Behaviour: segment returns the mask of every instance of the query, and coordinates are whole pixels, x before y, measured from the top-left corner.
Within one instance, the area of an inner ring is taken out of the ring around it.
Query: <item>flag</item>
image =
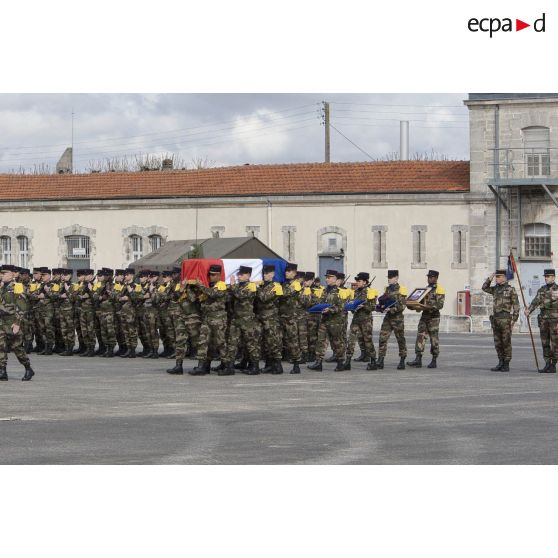
[[[221,276],[221,280],[229,284],[232,275],[236,275],[241,264],[252,268],[251,281],[262,281],[262,267],[266,264],[271,264],[275,265],[275,276],[274,280],[277,282],[285,282],[285,277],[284,272],[287,262],[280,259],[260,259],[254,258],[252,259],[190,259],[182,261],[182,279],[194,279],[199,278],[204,285],[208,286],[208,274],[209,266],[216,264],[220,265],[222,269]]]
[[[510,255],[508,256],[508,260],[506,276],[507,279],[510,280],[514,278],[514,273],[517,273],[517,268],[513,253],[510,252]]]

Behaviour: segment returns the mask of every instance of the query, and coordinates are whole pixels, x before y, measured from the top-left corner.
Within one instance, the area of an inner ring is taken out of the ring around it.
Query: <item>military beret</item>
[[[149,277],[158,277],[160,276],[160,272],[158,271],[150,271],[149,273]]]
[[[337,272],[337,278],[340,279],[345,279],[345,273],[341,272]]]
[[[427,274],[427,277],[439,277],[439,271],[433,270],[429,270]]]
[[[555,274],[555,269],[545,269],[544,272],[544,276],[552,275],[553,277]]]
[[[305,272],[304,278],[306,281],[313,280],[315,277],[315,273],[313,272]]]
[[[82,276],[86,274],[86,270],[84,269],[77,269],[76,271],[76,275],[78,276]]]
[[[399,271],[397,270],[388,270],[388,278],[392,278],[400,276],[399,275]]]
[[[172,276],[173,272],[170,270],[165,270],[160,274],[164,277],[168,277]]]
[[[115,275],[123,275],[125,274],[125,270],[123,269],[116,269],[114,272]]]
[[[505,269],[497,269],[495,273],[495,275],[507,275],[507,270]]]
[[[365,272],[360,272],[355,276],[355,280],[359,281],[357,280],[369,281],[370,276],[369,273]]]
[[[63,268],[65,269],[61,269],[61,273],[65,275],[72,274],[73,274],[73,270],[68,268]]]
[[[252,267],[246,266],[241,265],[240,267],[239,265],[239,269],[238,273],[241,274],[251,274],[252,272]]]
[[[31,273],[30,269],[26,268],[21,268],[21,273],[26,274],[31,274]]]
[[[222,267],[223,266],[214,264],[215,265],[210,265],[209,269],[209,273],[221,273],[222,269]]]
[[[297,271],[298,267],[299,266],[295,263],[287,263],[285,270],[286,271]]]
[[[90,268],[87,268],[82,270],[85,276],[86,275],[93,274],[94,272],[94,270]]]
[[[42,269],[41,273],[44,275],[45,274],[51,274],[51,270],[50,270],[47,268],[40,268]]]
[[[15,272],[15,266],[8,264],[2,264],[0,268],[0,272]]]
[[[52,268],[52,270],[51,270],[53,275],[59,274],[59,268]]]
[[[135,275],[135,270],[131,268],[127,268],[124,270],[124,274],[127,275],[132,274],[130,275]]]
[[[113,269],[109,268],[102,267],[103,275],[104,276],[109,276],[113,275]]]
[[[274,272],[275,270],[275,266],[271,264],[264,264],[262,268],[262,272],[265,273]]]
[[[140,278],[143,277],[148,277],[150,272],[148,271],[150,270],[141,270],[138,275]]]
[[[180,274],[181,272],[181,268],[179,267],[173,267],[172,272],[174,274]]]
[[[296,275],[294,276],[298,279],[304,279],[305,277],[305,272],[303,271],[297,271]]]
[[[337,277],[337,271],[335,270],[330,270],[332,269],[328,270],[327,270],[325,274],[326,278],[328,276],[333,276]]]
[[[33,273],[40,273],[42,269],[41,267],[33,267]]]
[[[21,267],[13,265],[12,268],[13,266],[13,271],[17,273],[21,273],[22,269]]]

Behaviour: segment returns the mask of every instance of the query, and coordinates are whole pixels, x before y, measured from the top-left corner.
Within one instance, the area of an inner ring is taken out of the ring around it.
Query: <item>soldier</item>
[[[80,314],[80,306],[78,296],[78,292],[83,282],[85,274],[83,269],[76,270],[77,281],[72,284],[72,290],[71,297],[73,301],[74,311],[74,328],[78,337],[78,348],[72,352],[79,355],[87,351],[87,348],[84,339],[81,327]]]
[[[228,298],[227,286],[220,278],[222,269],[221,265],[215,264],[210,266],[208,274],[209,286],[207,287],[198,279],[194,285],[201,302],[201,320],[200,332],[197,349],[198,365],[188,373],[194,375],[204,375],[210,373],[211,363],[211,348],[215,350],[217,355],[223,360],[227,352],[226,342],[227,316],[226,306]],[[229,375],[234,374],[234,370],[223,368],[218,371],[218,375]]]
[[[263,282],[259,285],[256,295],[256,315],[261,327],[261,342],[265,359],[265,366],[261,373],[282,374],[283,370],[281,361],[282,345],[282,334],[278,308],[279,298],[282,294],[282,287],[280,283],[274,281],[275,271],[275,266],[271,264],[267,264],[262,267]]]
[[[46,355],[52,355],[55,341],[55,335],[53,319],[54,317],[54,310],[52,298],[53,294],[60,288],[51,281],[51,270],[45,267],[41,272],[41,283],[37,289],[29,295],[38,302],[39,326],[43,341],[43,348],[37,354]]]
[[[26,353],[30,353],[33,348],[33,319],[31,302],[29,296],[31,273],[29,269],[24,268],[20,268],[20,282],[23,286],[25,295],[25,301],[26,309],[22,323],[22,332],[24,340],[24,346]]]
[[[35,345],[30,352],[39,352],[43,350],[44,346],[44,341],[42,333],[40,329],[39,304],[38,300],[31,295],[41,286],[41,273],[43,269],[42,267],[34,267],[31,281],[29,285],[28,291],[31,307],[30,311],[31,313],[33,334],[35,341]]]
[[[3,265],[0,269],[1,280],[0,293],[0,381],[8,381],[7,369],[8,351],[13,351],[17,359],[26,369],[22,381],[29,381],[34,375],[29,359],[24,349],[21,327],[23,316],[26,310],[24,289],[22,284],[14,281],[14,266],[8,265]]]
[[[52,268],[52,289],[53,297],[52,295],[53,315],[53,323],[55,335],[55,345],[52,352],[59,354],[65,351],[62,333],[60,311],[60,301],[58,297],[58,294],[61,289],[62,278],[61,277],[63,269],[61,268]]]
[[[399,285],[399,274],[398,270],[388,270],[388,286],[385,288],[384,293],[378,300],[379,306],[378,310],[385,314],[380,331],[379,342],[379,357],[377,363],[377,369],[384,369],[384,360],[387,350],[387,343],[392,331],[393,331],[398,344],[400,361],[397,367],[398,370],[405,369],[405,360],[407,355],[406,342],[404,334],[404,320],[403,313],[405,309],[405,299],[408,293],[406,288]]]
[[[180,312],[180,307],[178,301],[180,294],[180,281],[181,269],[177,267],[172,268],[171,289],[171,294],[168,306],[168,313],[169,319],[172,325],[172,329],[174,336],[172,350],[168,356],[168,358],[176,358],[176,325]]]
[[[138,336],[137,326],[136,303],[138,298],[142,296],[143,292],[141,285],[134,282],[134,277],[135,273],[133,269],[128,268],[124,270],[124,280],[122,285],[122,289],[115,289],[117,302],[120,306],[120,323],[126,351],[122,352],[119,356],[123,358],[136,358],[136,351]]]
[[[118,350],[115,354],[115,356],[121,356],[124,354],[128,354],[128,348],[126,344],[126,339],[124,333],[123,317],[121,312],[122,304],[120,300],[120,296],[123,292],[125,288],[124,285],[124,279],[125,269],[116,269],[114,273],[114,282],[112,287],[111,295],[113,299],[113,303],[115,312],[115,333],[118,346]]]
[[[300,345],[301,357],[300,362],[305,364],[308,360],[308,342],[307,319],[307,313],[306,309],[311,296],[311,292],[309,288],[305,290],[306,276],[308,272],[301,271],[297,271],[295,278],[302,288],[298,293],[296,309],[296,324],[298,331],[299,347]]]
[[[508,283],[505,269],[500,269],[487,278],[482,286],[482,290],[493,296],[493,313],[490,317],[490,321],[492,326],[495,346],[499,360],[498,366],[491,368],[492,371],[501,371],[505,372],[509,371],[509,363],[512,357],[512,353],[511,336],[512,330],[519,316],[519,301],[515,288]],[[496,286],[491,286],[491,282],[495,276]]]
[[[148,280],[144,288],[143,303],[143,307],[145,323],[145,331],[150,350],[148,353],[142,356],[145,358],[159,359],[159,355],[158,351],[159,347],[158,314],[156,303],[157,295],[157,285],[160,275],[160,271],[149,271]]]
[[[298,328],[296,323],[298,294],[302,289],[301,284],[295,279],[297,270],[297,264],[293,263],[287,263],[285,270],[285,281],[282,285],[283,294],[280,299],[279,308],[280,321],[281,321],[283,328],[282,332],[286,348],[293,363],[293,367],[290,372],[292,374],[300,374],[301,351],[298,334]]]
[[[439,272],[435,270],[429,270],[427,276],[428,286],[431,290],[423,300],[422,304],[427,307],[422,311],[418,326],[415,348],[415,360],[406,363],[410,366],[418,368],[422,367],[422,356],[425,347],[426,337],[430,338],[432,360],[427,367],[431,369],[437,367],[437,359],[439,355],[439,333],[440,311],[443,307],[445,299],[445,291],[443,287],[438,284]],[[416,310],[420,313],[420,308]]]
[[[328,270],[325,275],[326,281],[326,287],[322,299],[322,303],[331,305],[322,311],[318,334],[318,338],[316,350],[316,361],[307,366],[308,369],[322,371],[322,362],[326,351],[328,338],[332,348],[337,364],[335,371],[344,371],[344,359],[345,347],[343,330],[345,327],[345,317],[344,304],[337,282],[337,272],[333,270]]]
[[[364,346],[363,354],[369,362],[367,366],[367,370],[376,370],[376,353],[372,335],[373,331],[372,312],[374,311],[378,294],[376,290],[370,287],[369,279],[370,279],[369,273],[361,272],[355,276],[356,285],[356,289],[353,296],[354,300],[363,301],[355,309],[353,313],[347,345],[346,358],[344,366],[346,371],[351,369],[351,360],[354,353],[355,344],[358,337],[362,338]]]
[[[83,273],[83,281],[80,283],[76,292],[76,304],[79,308],[80,328],[83,336],[84,350],[80,355],[82,357],[94,357],[96,340],[95,329],[95,308],[93,298],[93,292],[94,286],[93,282],[94,274],[94,270],[89,268],[81,270]]]
[[[115,356],[114,349],[116,345],[115,316],[114,301],[112,295],[113,286],[112,282],[113,278],[113,270],[109,268],[103,268],[97,275],[101,285],[94,286],[93,299],[97,305],[97,311],[101,332],[101,338],[106,349],[100,356],[107,358],[111,358]]]
[[[538,371],[542,373],[556,373],[556,363],[558,360],[558,286],[555,282],[555,269],[544,269],[545,285],[538,289],[537,293],[528,308],[524,310],[527,320],[533,311],[540,307],[540,313],[538,317],[538,322],[544,358],[546,362],[545,367]]]
[[[138,277],[141,290],[142,291],[136,299],[136,307],[137,327],[138,335],[141,341],[143,347],[142,352],[137,355],[141,357],[146,357],[152,353],[151,340],[148,326],[147,325],[145,305],[146,295],[148,291],[150,284],[148,281],[149,274],[149,270],[143,270],[139,272]]]
[[[59,356],[73,356],[73,351],[75,343],[74,308],[72,294],[71,278],[73,273],[70,269],[60,269],[60,277],[59,290],[53,295],[53,299],[58,309],[58,314],[61,333],[61,342],[64,349]]]
[[[344,302],[348,302],[353,296],[353,291],[345,286],[346,281],[345,277],[346,277],[345,273],[341,272],[337,272],[337,279],[336,284],[339,289],[339,294],[341,298]],[[343,335],[343,342],[346,347],[347,343],[348,315],[348,314],[343,308],[343,312],[345,324],[342,335]],[[325,362],[331,363],[336,361],[336,356],[334,351],[330,357],[325,359]]]
[[[320,313],[308,313],[307,316],[308,342],[308,361],[313,363],[316,359],[316,349],[319,325],[321,317]],[[320,284],[320,279],[315,277],[309,286],[311,291],[310,307],[320,303],[323,294],[325,289]]]
[[[168,357],[174,354],[175,334],[172,320],[169,311],[169,306],[173,293],[174,285],[172,281],[172,270],[164,270],[161,275],[161,284],[157,290],[156,299],[156,304],[160,326],[163,345],[163,351],[160,356],[164,357]]]
[[[95,295],[96,291],[103,287],[102,278],[103,280],[103,269],[97,271],[96,279],[92,287],[92,294],[94,310],[94,323],[95,333],[98,343],[98,347],[95,353],[96,356],[103,356],[106,352],[107,349],[102,334],[101,322],[102,316],[100,309],[100,304]]]

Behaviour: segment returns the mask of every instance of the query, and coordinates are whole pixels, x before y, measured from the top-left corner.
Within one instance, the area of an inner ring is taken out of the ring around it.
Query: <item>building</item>
[[[447,294],[445,316],[457,314],[457,292],[472,291],[472,325],[475,330],[487,330],[490,299],[479,290],[484,280],[497,266],[505,266],[510,247],[514,250],[525,278],[525,295],[530,300],[542,279],[541,269],[558,264],[552,250],[558,240],[558,225],[554,190],[558,182],[558,94],[471,94],[466,102],[470,115],[471,161],[411,161],[277,165],[255,165],[197,170],[45,175],[0,175],[0,260],[24,266],[49,265],[76,267],[125,267],[172,240],[256,236],[284,259],[298,262],[300,269],[318,271],[322,277],[325,269],[334,268],[350,274],[369,270],[378,288],[384,286],[388,267],[400,269],[401,282],[410,288],[424,285],[427,268],[438,269]]]

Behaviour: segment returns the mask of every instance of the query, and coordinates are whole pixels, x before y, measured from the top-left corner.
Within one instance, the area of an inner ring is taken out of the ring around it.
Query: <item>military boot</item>
[[[95,357],[96,355],[95,350],[93,345],[88,351],[88,352],[83,355],[84,356],[91,357]]]
[[[274,367],[274,363],[270,359],[266,359],[265,362],[265,364],[262,370],[261,371],[262,374],[265,374],[272,373]]]
[[[22,376],[22,381],[30,381],[33,376],[34,376],[34,372],[29,364],[26,366],[25,367],[25,373],[23,377]]]
[[[258,375],[260,374],[259,363],[256,361],[251,361],[247,370],[242,372],[248,375]]]
[[[158,349],[153,349],[150,354],[148,358],[147,356],[146,358],[154,359],[158,359],[159,357]]]
[[[131,353],[130,349],[127,349],[127,350],[123,352],[118,355],[119,356],[122,358],[129,358],[129,357]]]
[[[97,356],[101,356],[105,354],[106,352],[106,347],[104,344],[100,343],[98,348],[95,353]]]
[[[110,345],[108,347],[107,345],[107,350],[105,354],[102,356],[109,358],[113,358],[115,355],[114,350],[114,346]]]
[[[499,362],[497,366],[491,368],[490,370],[493,371],[500,371],[502,368],[504,363],[503,359],[499,359]]]
[[[323,369],[321,360],[316,360],[315,362],[307,365],[307,368],[311,370],[320,371],[324,370]]]
[[[302,364],[304,364],[308,362],[308,357],[307,353],[303,353],[305,352],[301,353],[301,357],[300,362]]]
[[[331,363],[336,362],[337,359],[336,358],[334,354],[333,355],[325,359],[324,359],[326,363]]]
[[[204,375],[210,374],[210,367],[211,361],[207,360],[203,361],[200,360],[195,368],[189,371],[188,374],[193,376]]]
[[[137,348],[134,347],[130,348],[128,358],[136,358],[137,354],[136,353],[136,349]]]
[[[506,372],[510,371],[509,364],[510,361],[504,359],[503,364],[500,370],[500,371],[505,372]]]
[[[307,358],[309,363],[310,362],[314,362],[316,360],[316,356],[315,352],[309,352]]]
[[[7,371],[5,367],[1,367],[3,368],[0,368],[0,381],[8,381],[8,376]]]
[[[248,360],[245,358],[244,358],[238,363],[234,364],[234,368],[237,370],[246,370],[248,367]]]
[[[86,352],[85,344],[84,346],[83,342],[79,342],[79,345],[77,349],[73,350],[73,353],[76,354],[82,354],[85,350]]]
[[[169,348],[169,355],[168,353],[167,358],[171,359],[175,359],[176,357],[176,350],[175,348],[171,348],[170,350]]]
[[[351,359],[349,356],[344,362],[344,367],[343,369],[348,371],[351,370]]]
[[[405,369],[405,358],[401,356],[400,361],[397,367],[398,370],[402,370]]]
[[[224,369],[225,368],[225,364],[221,361],[217,366],[211,367],[211,371],[217,372]]]
[[[151,352],[151,351],[147,346],[143,345],[142,347],[142,351],[136,355],[140,357],[145,357],[147,354]]]
[[[552,361],[550,366],[548,370],[547,369],[547,373],[556,373],[556,362]]]
[[[42,354],[47,356],[53,354],[53,350],[51,346],[50,345],[46,345],[44,351],[38,354]]]
[[[277,360],[273,362],[273,367],[271,373],[275,375],[282,374],[284,373],[281,360]]]
[[[296,361],[293,365],[293,367],[290,372],[290,374],[299,374],[301,373],[299,363],[297,362]],[[321,367],[321,362],[320,365]]]
[[[427,368],[432,369],[437,368],[437,357],[433,356],[431,361],[427,366]]]
[[[181,359],[177,359],[174,367],[166,370],[167,373],[172,374],[180,375],[183,374],[183,360]]]
[[[333,370],[336,372],[338,372],[347,370],[347,368],[345,368],[345,361],[343,360],[339,360],[338,359],[336,368]],[[349,362],[349,370],[350,368],[350,360]]]
[[[235,368],[232,363],[229,363],[224,366],[224,368],[218,371],[218,376],[224,376],[235,375]]]
[[[369,370],[377,370],[378,367],[376,363],[376,359],[375,357],[371,357],[370,361],[368,364],[366,369]]]
[[[415,358],[413,361],[407,362],[407,365],[411,367],[421,368],[422,366],[422,355],[420,354],[416,354]]]
[[[359,357],[352,359],[356,362],[365,362],[367,359],[364,353],[361,353]]]
[[[30,342],[26,344],[25,348],[25,352],[29,354],[29,353],[33,352],[33,344],[34,343]]]
[[[384,357],[380,356],[377,361],[377,369],[384,369]]]
[[[60,356],[73,356],[73,354],[74,354],[72,345],[68,344],[66,347],[66,349],[64,352],[60,353]]]

